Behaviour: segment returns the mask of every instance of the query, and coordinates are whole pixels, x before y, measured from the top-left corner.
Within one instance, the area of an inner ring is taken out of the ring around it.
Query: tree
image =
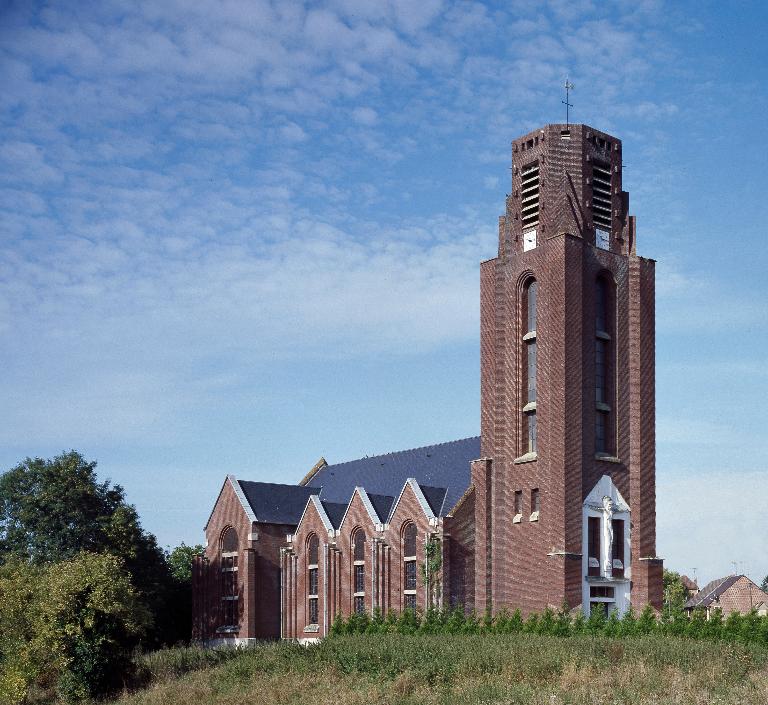
[[[768,593],[768,575],[766,575],[763,580],[761,584],[761,590]]]
[[[204,554],[204,547],[201,545],[187,546],[183,541],[181,544],[166,554],[166,560],[172,576],[179,584],[191,586],[192,578],[192,563],[195,557]]]
[[[675,615],[679,615],[683,613],[685,604],[689,596],[688,590],[684,585],[680,576],[677,572],[665,570],[663,572],[664,608],[664,617],[670,619]]]
[[[71,558],[41,567],[14,557],[0,568],[0,699],[9,703],[23,703],[33,685],[44,692],[54,690],[67,702],[75,702],[111,693],[121,688],[132,671],[131,653],[151,623],[149,612],[139,600],[120,559],[110,554],[81,553]]]
[[[28,458],[0,477],[0,563],[14,557],[39,565],[70,559],[80,552],[108,553],[119,558],[130,575],[138,596],[148,606],[154,617],[155,630],[151,636],[154,642],[174,642],[188,636],[190,624],[179,622],[175,611],[176,587],[164,555],[153,535],[143,530],[135,508],[126,502],[123,488],[108,481],[99,482],[96,475],[96,462],[87,461],[75,450],[49,460]]]

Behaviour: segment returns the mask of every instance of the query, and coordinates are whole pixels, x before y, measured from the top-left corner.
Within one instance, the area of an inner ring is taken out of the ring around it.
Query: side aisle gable
[[[393,504],[386,522],[390,523],[402,499],[404,494],[408,488],[413,492],[425,516],[429,521],[432,524],[437,522],[437,518],[429,504],[418,482],[415,478],[408,478],[396,500]]]
[[[227,475],[211,511],[204,527],[204,531],[207,531],[209,525],[223,494],[223,493],[228,484],[237,498],[246,516],[251,523],[256,522],[256,517],[244,495],[235,476],[233,475]]]
[[[365,489],[357,486],[349,502],[339,525],[340,531],[345,522],[356,496],[359,497],[376,531],[382,530],[384,522],[377,514]]]
[[[299,534],[306,517],[308,516],[308,512],[315,511],[319,517],[325,529],[331,537],[335,535],[335,530],[326,511],[317,495],[312,494],[309,498],[293,535]]]

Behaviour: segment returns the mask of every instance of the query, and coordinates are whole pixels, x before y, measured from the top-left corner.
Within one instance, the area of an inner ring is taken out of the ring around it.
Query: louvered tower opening
[[[611,229],[611,176],[610,167],[593,164],[592,197],[592,205],[593,219],[596,227],[610,231]]]
[[[536,227],[539,220],[539,166],[538,161],[523,168],[522,173],[521,204],[521,213],[523,230]]]

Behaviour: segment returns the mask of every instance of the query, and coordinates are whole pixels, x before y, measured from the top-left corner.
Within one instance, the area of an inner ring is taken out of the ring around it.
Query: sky
[[[261,481],[298,482],[322,455],[331,463],[479,434],[479,261],[495,256],[497,220],[510,190],[511,139],[544,124],[564,121],[562,81],[572,80],[571,118],[622,138],[631,211],[638,217],[638,253],[657,260],[657,445],[658,553],[669,568],[707,580],[737,571],[759,580],[768,573],[768,315],[766,70],[768,9],[763,3],[562,0],[493,2],[410,0],[81,2],[6,2],[0,9],[0,469],[74,448],[98,463],[100,477],[120,484],[162,546],[202,542],[204,525],[226,474]]]

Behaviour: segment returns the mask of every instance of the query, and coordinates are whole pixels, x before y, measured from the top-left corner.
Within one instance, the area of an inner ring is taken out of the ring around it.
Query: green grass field
[[[585,636],[560,637],[522,633],[498,635],[352,635],[331,638],[316,646],[304,647],[289,643],[273,643],[237,652],[206,652],[196,649],[171,649],[141,657],[148,686],[113,701],[122,705],[255,705],[321,703],[335,705],[466,703],[474,705],[497,703],[539,703],[549,705],[565,703],[616,704],[654,703],[760,705],[768,704],[768,649],[758,645],[694,640],[658,635],[621,639]]]

